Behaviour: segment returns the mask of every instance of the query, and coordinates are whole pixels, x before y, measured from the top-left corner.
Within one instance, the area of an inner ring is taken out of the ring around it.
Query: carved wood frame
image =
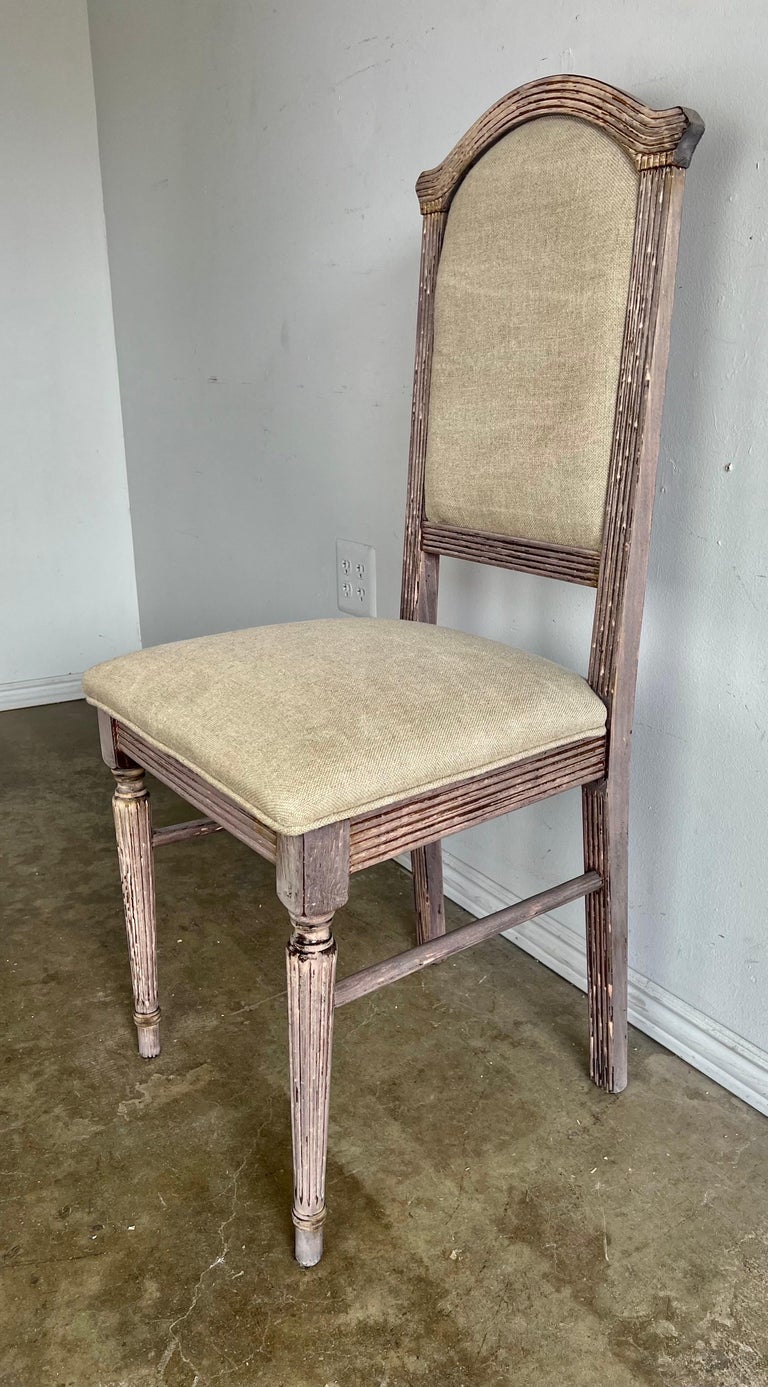
[[[602,889],[587,896],[587,937],[591,1072],[595,1082],[616,1092],[626,1085],[626,936],[629,761],[640,631],[644,599],[685,171],[704,128],[698,113],[679,107],[656,111],[604,83],[578,76],[555,76],[531,83],[503,97],[477,121],[438,167],[422,174],[417,184],[423,224],[401,612],[403,619],[435,621],[440,555],[463,558],[597,587],[588,679],[608,708],[605,775],[583,789],[585,867],[601,873]],[[601,551],[595,552],[429,524],[423,510],[435,295],[442,242],[451,199],[465,174],[494,143],[526,121],[549,115],[572,116],[591,122],[619,141],[638,169],[638,200]]]

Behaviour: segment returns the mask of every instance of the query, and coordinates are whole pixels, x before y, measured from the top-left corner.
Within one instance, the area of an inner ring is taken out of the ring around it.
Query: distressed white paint
[[[679,101],[699,107],[709,125],[689,178],[636,723],[631,880],[631,965],[653,983],[768,1052],[768,943],[765,930],[764,827],[768,814],[766,675],[768,340],[762,326],[768,290],[764,75],[768,12],[760,0],[742,0],[738,20],[714,0],[693,6],[654,0],[640,6],[597,0],[585,7],[546,0],[478,5],[442,0],[282,5],[175,0],[92,0],[90,14],[142,611],[148,641],[258,621],[334,613],[334,537],[343,534],[376,545],[380,612],[391,616],[397,608],[419,237],[413,182],[495,97],[526,79],[562,69],[599,75],[659,106]],[[445,563],[441,618],[585,667],[591,598],[582,590]],[[518,896],[579,871],[578,798],[569,795],[454,841],[454,852]],[[294,559],[291,582],[273,577],[286,552]],[[578,932],[579,906],[561,915]]]
[[[86,0],[4,0],[0,9],[0,184],[4,193],[0,228],[0,464],[0,707],[72,697],[78,675],[88,664],[138,644],[138,620],[100,178]]]

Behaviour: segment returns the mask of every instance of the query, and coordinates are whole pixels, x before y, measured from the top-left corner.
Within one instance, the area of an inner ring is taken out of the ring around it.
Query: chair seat
[[[397,620],[339,619],[266,626],[154,647],[96,665],[82,682],[88,699],[190,768],[278,833],[293,836],[455,782],[545,750],[605,733],[606,707],[582,677],[547,660],[492,641],[445,628]]]

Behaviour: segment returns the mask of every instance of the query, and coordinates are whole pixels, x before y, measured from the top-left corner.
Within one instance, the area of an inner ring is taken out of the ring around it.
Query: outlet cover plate
[[[337,603],[339,610],[354,615],[376,617],[376,582],[375,551],[373,547],[349,540],[336,539]]]

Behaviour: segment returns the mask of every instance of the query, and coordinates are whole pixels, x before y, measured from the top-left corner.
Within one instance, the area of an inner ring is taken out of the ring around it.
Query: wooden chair
[[[158,846],[224,829],[276,864],[277,892],[292,920],[287,956],[296,1257],[306,1267],[321,1257],[333,1009],[578,897],[586,897],[590,1062],[593,1081],[613,1093],[625,1088],[627,1065],[627,854],[630,736],[685,169],[704,127],[696,113],[677,107],[657,112],[597,80],[555,75],[511,92],[485,113],[445,159],[417,181],[423,226],[401,621],[341,620],[265,627],[145,650],[96,666],[83,683],[100,712],[102,751],[117,780],[114,807],[140,1055],[159,1053],[153,853]],[[507,909],[445,934],[440,839],[574,786],[583,786],[584,873]],[[597,588],[588,680],[539,658],[437,626],[438,566],[442,554]],[[335,983],[334,912],[346,903],[350,874],[408,850],[413,857],[417,947]],[[150,771],[205,815],[203,820],[152,830],[144,772]],[[362,676],[352,717],[346,690],[350,669]]]

